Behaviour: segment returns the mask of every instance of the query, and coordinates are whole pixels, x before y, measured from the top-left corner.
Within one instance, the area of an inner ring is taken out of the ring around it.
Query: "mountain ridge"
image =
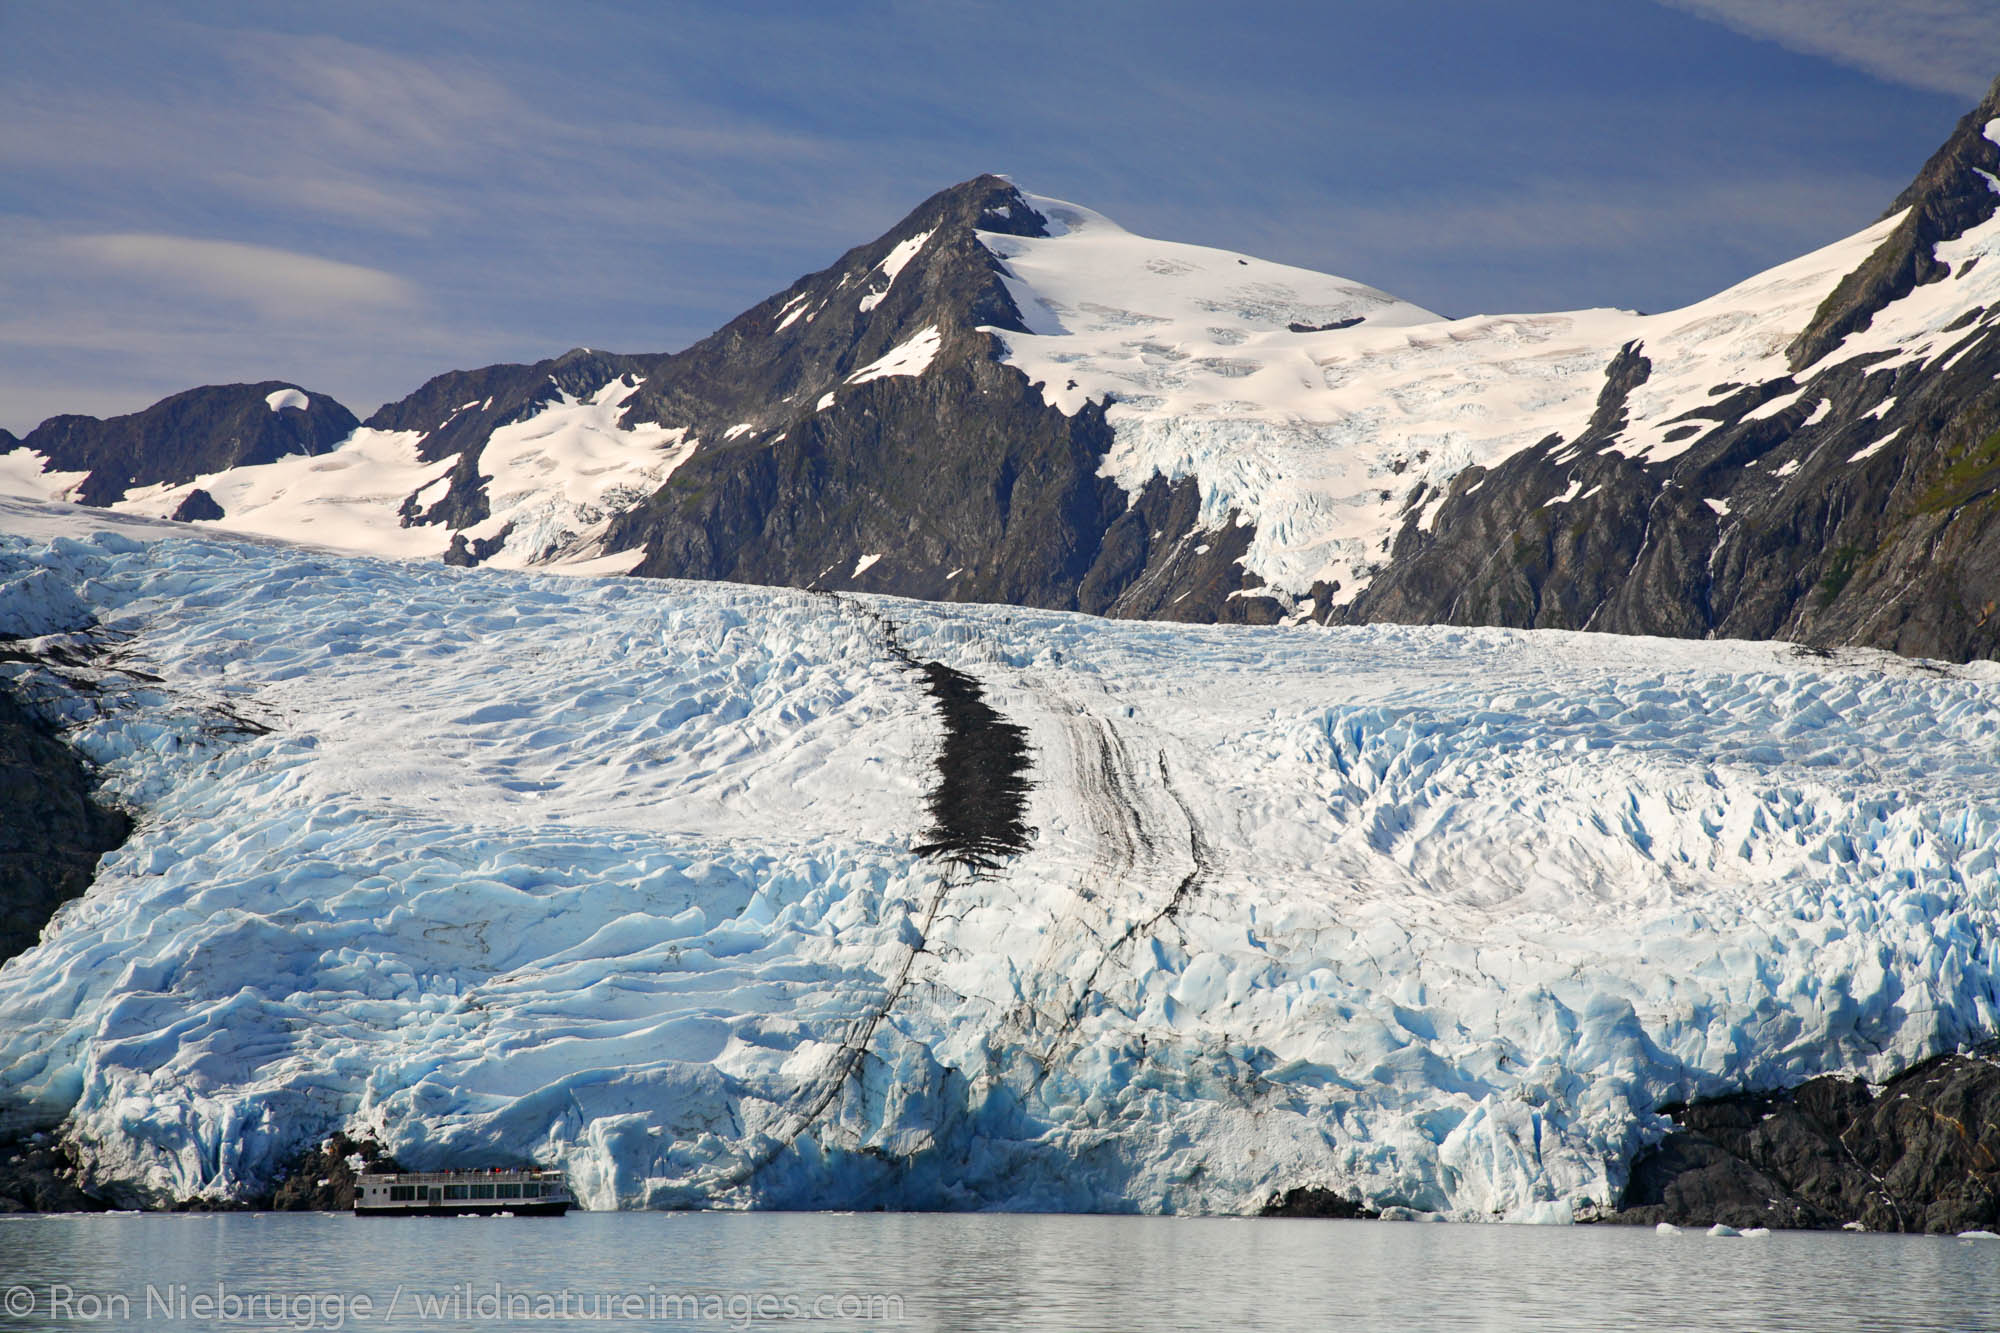
[[[1713,401],[1684,411],[1682,451],[1665,460],[1634,459],[1605,424],[1456,478],[1430,534],[1406,523],[1386,572],[1356,603],[1351,619],[1600,629],[1626,633],[1792,639],[1811,645],[1865,644],[1909,655],[1961,659],[1993,655],[2000,641],[1991,589],[2000,572],[2000,442],[2000,338],[1994,335],[1994,286],[1973,286],[2000,207],[2000,187],[1982,162],[2000,169],[2000,83],[1884,215],[1885,235],[1832,290],[1762,383],[1718,385]],[[1876,327],[1905,305],[1927,300],[1938,309],[1900,332]]]
[[[2000,248],[1993,218],[2000,199],[1999,82],[1873,227],[1686,308],[1654,316],[1607,310],[1446,320],[1361,284],[1221,251],[1138,237],[1092,211],[982,175],[935,194],[878,237],[787,286],[680,353],[626,355],[580,348],[543,362],[447,372],[360,422],[327,466],[351,465],[339,487],[320,476],[257,480],[283,460],[229,456],[209,441],[146,459],[99,459],[77,498],[233,526],[408,557],[852,590],[1186,621],[1424,621],[1881,646],[1906,654],[1966,658],[2000,651],[2000,618],[1986,590],[2000,574],[1998,341]],[[57,418],[0,453],[9,486],[31,492],[28,456],[49,469],[98,457],[58,439]]]

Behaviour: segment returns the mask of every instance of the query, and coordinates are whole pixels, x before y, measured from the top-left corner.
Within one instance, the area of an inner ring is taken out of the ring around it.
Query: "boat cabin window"
[[[444,1190],[444,1197],[447,1201],[452,1200],[464,1200],[470,1197],[469,1192],[470,1187],[466,1185],[445,1185]]]
[[[495,1198],[495,1186],[491,1184],[476,1184],[471,1187],[471,1197],[476,1200],[489,1200]]]
[[[415,1186],[390,1186],[389,1195],[391,1202],[412,1202],[417,1200],[418,1191]]]
[[[497,1197],[503,1199],[516,1199],[522,1196],[522,1186],[517,1183],[504,1183],[497,1186]]]

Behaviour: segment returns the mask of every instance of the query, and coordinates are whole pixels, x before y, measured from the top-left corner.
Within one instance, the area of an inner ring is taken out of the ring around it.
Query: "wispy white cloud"
[[[549,86],[513,82],[452,51],[409,55],[326,34],[297,35],[245,29],[203,29],[159,19],[206,56],[219,77],[161,88],[84,88],[31,76],[0,83],[0,164],[45,173],[92,173],[123,200],[140,181],[182,209],[226,197],[269,217],[454,242],[468,230],[484,233],[527,219],[642,228],[657,237],[727,233],[746,246],[786,223],[743,189],[743,181],[771,168],[824,178],[843,152],[812,132],[764,125],[751,113],[678,98],[670,81],[622,103],[610,115],[582,116]]]
[[[209,180],[218,189],[268,211],[300,215],[361,230],[376,230],[408,237],[422,237],[431,233],[443,219],[464,214],[465,208],[415,184],[374,180],[335,167],[316,174],[307,163],[288,171],[282,165],[259,171],[217,168]]]
[[[1818,56],[1904,86],[1977,99],[2000,72],[2000,5],[1991,0],[1659,0],[1663,4],[1695,14],[1751,36],[1770,40],[1797,52]]]
[[[272,247],[231,241],[146,233],[126,233],[68,237],[58,243],[62,252],[78,264],[118,271],[133,278],[178,288],[190,294],[244,304],[273,316],[334,307],[375,307],[409,305],[417,299],[417,290],[408,282],[386,271]]]
[[[100,31],[53,13],[1,20],[0,213],[0,424],[15,425],[52,400],[36,386],[101,384],[67,403],[87,411],[130,406],[130,394],[234,377],[292,378],[366,408],[446,366],[546,355],[576,343],[644,351],[677,348],[889,225],[933,190],[984,169],[1015,170],[1026,185],[1102,207],[1134,228],[1334,268],[1445,310],[1678,302],[1863,222],[1901,187],[1882,159],[1827,155],[1878,102],[1936,113],[1933,97],[1885,84],[1856,99],[1853,77],[1764,50],[1798,87],[1745,90],[1745,103],[1790,108],[1781,127],[1721,155],[1734,114],[1548,71],[1574,5],[1519,5],[1457,39],[1462,68],[1443,63],[1417,12],[1483,14],[1481,5],[1265,7],[1224,31],[1202,22],[1202,0],[1148,0],[1149,22],[1131,22],[1132,4],[1072,7],[1055,0],[875,0],[868,23],[850,6],[595,5],[554,24],[537,0],[346,0],[308,20],[244,0],[214,0],[194,19],[162,6],[126,8]],[[1890,34],[1903,62],[1967,87],[1988,43],[1973,28],[1934,25]],[[1806,12],[1803,0],[1659,0],[1747,27]],[[1973,0],[1894,0],[1895,24],[1980,16]],[[1889,59],[1857,0],[1830,0],[1863,57]],[[1720,27],[1652,13],[1696,50],[1745,46]],[[967,68],[990,72],[981,97],[967,97]],[[1280,51],[1271,33],[1319,32]],[[1045,41],[1057,18],[1074,40]]]

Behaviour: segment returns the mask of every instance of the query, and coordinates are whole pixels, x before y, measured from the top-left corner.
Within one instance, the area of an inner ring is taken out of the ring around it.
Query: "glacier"
[[[1442,1217],[1564,1222],[1612,1203],[1631,1153],[1663,1131],[1662,1102],[1848,1070],[1875,1079],[1994,1034],[2000,914],[2000,663],[1944,666],[1865,651],[1810,655],[1786,645],[1434,627],[1199,627],[722,585],[464,570],[211,535],[90,511],[14,506],[0,530],[0,619],[18,639],[0,671],[95,764],[138,828],[30,950],[0,966],[0,1118],[64,1130],[94,1182],[135,1203],[250,1197],[332,1129],[374,1137],[412,1168],[527,1160],[567,1169],[589,1208],[874,1207],[1244,1213],[1297,1184]],[[967,673],[1034,747],[1030,848],[987,874],[919,855],[941,729],[906,654]]]

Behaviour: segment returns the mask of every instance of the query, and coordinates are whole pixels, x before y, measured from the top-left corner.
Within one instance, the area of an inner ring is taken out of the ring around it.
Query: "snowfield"
[[[0,620],[97,653],[94,667],[0,666],[60,717],[140,824],[34,949],[0,967],[0,1102],[15,1123],[64,1121],[95,1178],[147,1200],[248,1193],[331,1129],[373,1134],[413,1168],[529,1159],[569,1169],[588,1207],[749,1206],[1254,1211],[1277,1189],[1317,1183],[1375,1203],[1461,1217],[1559,1221],[1612,1200],[1660,1102],[1847,1069],[1878,1077],[1994,1031],[2000,912],[2000,665],[1942,668],[1866,652],[1807,658],[1785,646],[1445,628],[1206,628],[728,586],[457,570],[240,541],[89,533],[105,516],[83,511],[0,537]],[[984,878],[916,856],[941,732],[920,678],[888,649],[885,620],[911,654],[971,673],[1035,745],[1032,848]]]
[[[1766,383],[1788,376],[1787,348],[1844,276],[1862,265],[1903,219],[1902,213],[1683,309],[1650,315],[1615,309],[1445,319],[1358,283],[1217,250],[1140,237],[1087,207],[1028,194],[1054,234],[1044,239],[981,232],[1031,332],[990,329],[1049,404],[1072,415],[1088,402],[1107,402],[1115,439],[1100,471],[1133,495],[1153,476],[1198,479],[1204,524],[1218,529],[1234,514],[1257,527],[1242,565],[1279,596],[1303,595],[1324,579],[1336,604],[1351,602],[1371,581],[1411,512],[1427,530],[1452,480],[1470,466],[1489,467],[1554,435],[1572,443],[1585,432],[1613,359],[1628,345],[1650,360],[1651,376],[1629,394],[1627,426],[1611,449],[1660,463],[1694,446],[1694,437],[1667,438],[1723,386]],[[2000,216],[1935,249],[1952,276],[1915,289],[1797,378],[1800,389],[1761,408],[1772,416],[1810,392],[1816,372],[1866,353],[1889,353],[1876,370],[1962,353],[1962,317],[2000,301],[2000,265],[1978,261],[2000,254]]]
[[[299,455],[132,490],[111,508],[112,513],[167,519],[199,488],[224,509],[222,520],[199,520],[209,531],[307,542],[344,551],[413,559],[439,559],[455,534],[471,542],[507,537],[490,563],[503,568],[545,567],[589,575],[630,572],[643,552],[606,553],[601,542],[610,518],[656,491],[699,445],[683,428],[624,422],[627,401],[643,381],[629,375],[612,380],[583,400],[564,392],[530,417],[494,430],[479,457],[489,516],[460,530],[404,521],[406,500],[423,510],[444,498],[458,454],[425,461],[423,432],[359,428],[326,454]],[[0,498],[31,502],[69,500],[88,473],[44,473],[42,456],[22,450],[0,457]],[[305,396],[295,389],[269,395],[271,410],[305,405]],[[459,412],[483,406],[478,400],[461,405]]]

